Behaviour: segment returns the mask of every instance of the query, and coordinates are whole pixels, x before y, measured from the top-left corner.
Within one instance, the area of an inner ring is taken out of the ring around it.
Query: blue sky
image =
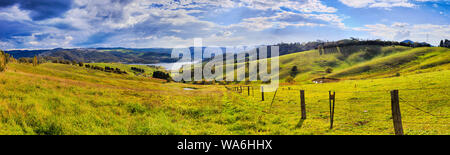
[[[420,42],[427,41],[436,46],[441,39],[450,39],[450,19],[449,14],[450,0],[104,0],[100,1],[84,0],[1,0],[0,5],[0,49],[25,49],[95,47],[128,47],[135,48],[158,47],[192,46],[194,38],[203,38],[203,46],[228,46],[273,44],[281,42],[302,42],[320,40],[336,40],[354,37],[364,39],[377,39],[401,41],[407,39]]]

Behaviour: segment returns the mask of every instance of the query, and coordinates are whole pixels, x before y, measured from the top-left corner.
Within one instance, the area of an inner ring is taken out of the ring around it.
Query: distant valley
[[[83,48],[69,49],[55,48],[57,49],[37,50],[11,50],[6,52],[13,56],[14,58],[18,59],[22,57],[46,56],[55,57],[59,57],[69,61],[86,62],[109,62],[132,63],[137,63],[148,64],[164,62],[174,62],[178,60],[171,58],[171,49],[167,48],[149,48],[143,49],[121,48]]]

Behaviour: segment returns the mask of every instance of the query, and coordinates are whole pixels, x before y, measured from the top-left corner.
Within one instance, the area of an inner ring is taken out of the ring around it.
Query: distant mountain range
[[[405,40],[400,43],[403,43],[416,44],[420,44],[425,45],[429,43],[424,42],[415,42],[411,40]]]
[[[69,61],[86,62],[116,62],[134,64],[138,63],[143,64],[166,63],[175,62],[179,60],[178,58],[171,58],[172,48],[126,48],[120,47],[108,48],[101,47],[97,48],[82,48],[66,49],[60,48],[40,50],[14,50],[4,51],[17,59],[24,57],[32,57],[36,56],[49,57],[59,57]],[[194,47],[189,47],[191,58],[195,57],[194,56]],[[226,50],[224,46],[219,48],[225,53]],[[207,47],[202,47],[203,52]],[[241,52],[239,51],[230,51],[233,52]],[[207,58],[202,60],[208,60]]]
[[[111,62],[132,63],[136,63],[149,64],[163,62],[174,62],[179,59],[171,59],[171,53],[172,49],[166,48],[145,48],[141,49],[127,48],[80,48],[72,49],[54,48],[56,49],[40,50],[11,50],[6,52],[13,56],[14,58],[18,59],[22,57],[47,56],[54,57],[60,57],[70,61],[93,62]]]
[[[408,43],[413,44],[414,42],[410,40],[405,40],[400,43]]]
[[[66,49],[60,48],[41,50],[14,50],[4,51],[17,59],[24,57],[44,56],[64,58],[66,60],[81,62],[110,62],[150,64],[175,62],[179,60],[178,58],[171,58],[172,48],[135,48],[113,47],[100,47],[96,48],[80,48]],[[283,55],[316,49],[319,47],[326,48],[332,48],[349,46],[360,45],[376,45],[385,46],[396,45],[414,47],[431,46],[426,43],[415,43],[410,40],[405,40],[401,42],[390,41],[372,40],[345,39],[333,42],[315,41],[304,43],[280,43],[275,45],[279,47],[279,54]],[[194,47],[189,47],[190,52],[192,59],[194,56]],[[224,54],[226,52],[225,47],[220,47]],[[226,51],[235,53],[242,52],[243,51]],[[203,51],[207,47],[202,47]],[[271,51],[269,47],[267,51]],[[267,56],[271,57],[269,53]]]

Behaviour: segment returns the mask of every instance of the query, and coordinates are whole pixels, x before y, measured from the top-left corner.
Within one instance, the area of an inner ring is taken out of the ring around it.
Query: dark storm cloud
[[[13,39],[15,35],[16,36],[29,36],[31,35],[33,31],[38,29],[37,27],[29,23],[25,22],[18,22],[14,21],[0,20],[0,29],[0,40],[4,40]]]
[[[62,15],[71,8],[72,2],[72,0],[1,0],[0,3],[0,8],[3,7],[8,7],[17,4],[21,10],[26,10],[30,11],[30,15],[33,20],[42,20],[55,17],[59,17]]]
[[[49,24],[49,26],[52,26],[59,29],[64,30],[71,30],[75,31],[80,29],[76,28],[70,24],[66,23],[57,23],[55,24]]]
[[[79,46],[84,46],[96,44],[103,43],[107,41],[108,39],[109,38],[115,35],[116,33],[103,32],[99,32],[94,34],[90,36],[89,36],[87,40],[83,42],[75,44]]]

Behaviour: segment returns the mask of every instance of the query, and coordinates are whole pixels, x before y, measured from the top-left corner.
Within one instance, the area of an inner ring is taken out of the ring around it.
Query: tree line
[[[40,56],[35,56],[33,57],[22,57],[18,59],[18,62],[21,63],[33,63],[31,64],[36,65],[48,62],[57,63],[66,64],[70,64],[75,65],[79,63],[75,61],[64,60],[66,59],[64,59],[59,57],[55,57],[45,56],[44,57]]]
[[[424,43],[416,42],[413,43],[409,42],[385,41],[379,40],[381,39],[373,40],[365,40],[354,38],[353,37],[349,39],[344,39],[337,41],[324,41],[320,40],[303,43],[298,42],[292,43],[279,43],[274,46],[279,46],[279,54],[282,55],[298,52],[316,49],[323,48],[332,48],[349,46],[362,45],[372,45],[387,46],[391,46],[396,45],[396,46],[419,47],[431,47],[431,45],[427,43],[423,42]]]
[[[83,66],[86,68],[88,68],[102,71],[111,73],[122,74],[128,74],[127,72],[122,70],[118,68],[115,68],[107,66],[104,67],[98,66],[87,64]]]
[[[417,47],[431,47],[431,45],[427,43],[423,42],[424,43],[417,42],[411,43],[413,42],[406,42],[388,41],[384,41],[379,39],[375,40],[362,40],[355,38],[351,38],[349,39],[345,39],[337,41],[328,42],[324,42],[320,44],[317,48],[321,47],[324,48],[332,48],[349,46],[362,45],[370,45],[389,46],[398,46]]]
[[[439,46],[439,47],[443,47],[450,48],[450,40],[446,39],[445,40],[441,40]]]
[[[132,70],[136,72],[143,73],[146,71],[143,69],[135,67],[131,67],[131,71]]]
[[[172,81],[172,78],[171,78],[169,73],[167,73],[160,71],[156,71],[154,72],[153,73],[152,78],[154,78],[163,79],[167,81],[167,82]]]

